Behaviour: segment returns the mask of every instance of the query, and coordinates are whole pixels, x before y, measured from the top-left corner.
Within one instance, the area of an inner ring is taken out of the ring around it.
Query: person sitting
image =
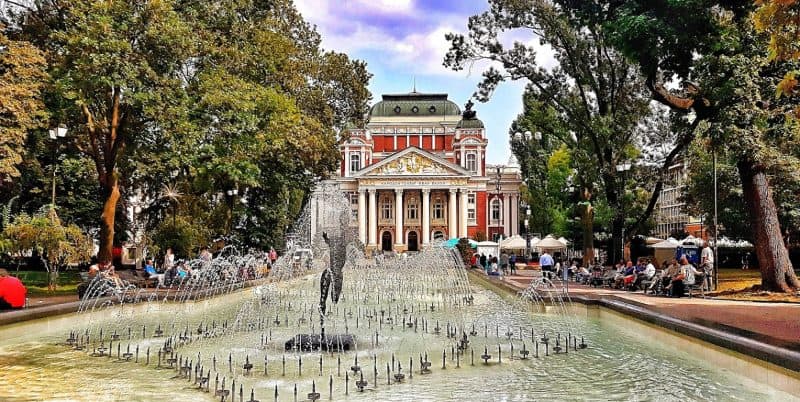
[[[640,288],[643,281],[648,281],[652,280],[655,275],[656,271],[655,267],[649,258],[642,258],[641,263],[644,267],[641,271],[637,270],[637,276],[632,286],[633,289],[637,289]]]
[[[26,302],[27,289],[18,278],[9,275],[8,271],[5,269],[0,269],[0,311],[5,310],[20,309],[24,307]]]
[[[174,282],[176,285],[179,278],[179,273],[178,264],[174,264],[165,271],[164,276],[164,285],[171,286]]]
[[[148,275],[148,278],[152,278],[157,276],[158,274],[153,264],[153,263],[152,259],[148,259],[146,262],[144,269],[146,274]]]
[[[573,266],[574,270],[575,268],[576,276],[576,281],[579,283],[587,283],[590,276],[590,274],[589,270],[585,267],[581,266],[582,267],[577,267],[574,263]]]
[[[614,287],[618,289],[622,289],[626,285],[626,281],[632,281],[633,275],[635,268],[633,265],[632,261],[628,260],[621,272],[619,270],[615,276],[615,282]]]
[[[191,267],[190,269],[182,259],[178,265],[178,270],[177,272],[179,280],[181,280],[182,281],[191,276]]]
[[[684,295],[686,287],[694,284],[696,275],[701,274],[687,260],[686,256],[682,256],[680,262],[679,273],[673,277],[669,287],[671,297],[681,297]]]

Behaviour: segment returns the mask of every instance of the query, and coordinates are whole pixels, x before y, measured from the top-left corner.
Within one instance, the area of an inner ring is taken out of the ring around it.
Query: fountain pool
[[[593,313],[564,299],[550,287],[531,288],[516,297],[471,283],[457,253],[436,245],[408,258],[366,259],[352,231],[350,205],[337,191],[321,191],[325,198],[316,219],[304,212],[289,239],[289,251],[264,275],[262,254],[230,254],[206,264],[197,261],[192,279],[152,291],[130,289],[108,296],[103,284],[93,284],[82,301],[80,312],[0,327],[0,400],[159,401],[189,400],[248,401],[348,400],[391,401],[497,400],[504,401],[555,400],[797,400],[798,378],[779,373],[793,383],[786,387],[772,388],[739,367],[738,360],[711,360],[694,341],[665,334],[629,320]],[[347,341],[322,350],[301,350],[303,335],[334,341]],[[313,250],[313,261],[295,257],[294,249]],[[545,307],[544,299],[555,301]]]
[[[180,303],[146,303],[112,306],[92,311],[8,326],[0,329],[0,369],[5,383],[0,389],[0,400],[220,400],[213,388],[233,387],[234,400],[250,400],[251,388],[257,401],[279,400],[296,400],[308,400],[313,388],[323,400],[623,400],[798,400],[796,396],[770,388],[628,328],[569,311],[565,314],[541,313],[522,300],[505,298],[489,289],[467,284],[455,267],[428,266],[428,272],[388,265],[384,267],[366,266],[346,270],[342,301],[329,309],[328,331],[356,335],[355,349],[342,353],[287,351],[284,343],[298,333],[318,333],[318,323],[313,317],[319,282],[318,273],[235,292],[218,298]],[[65,333],[89,330],[97,339],[102,328],[106,347],[116,331],[109,356],[92,357],[100,340],[89,340],[86,351],[65,346]],[[159,367],[157,350],[170,342],[177,358],[191,360],[190,379],[168,365],[165,353]],[[117,347],[124,354],[129,346],[139,354],[127,361],[117,357]],[[198,361],[210,383],[201,389],[197,377]],[[429,374],[421,373],[420,357],[431,365]],[[457,348],[465,332],[470,343],[461,352]],[[567,354],[564,338],[569,331],[572,340]],[[367,384],[361,392],[356,384],[363,377]],[[163,337],[153,337],[158,326],[164,331]],[[554,352],[556,336],[563,350]],[[541,338],[550,338],[547,352]],[[583,337],[588,348],[577,347]],[[486,365],[480,355],[491,355]],[[149,364],[144,353],[150,348]],[[519,351],[529,351],[525,360]],[[244,363],[253,364],[248,373]],[[394,374],[405,375],[399,382]]]

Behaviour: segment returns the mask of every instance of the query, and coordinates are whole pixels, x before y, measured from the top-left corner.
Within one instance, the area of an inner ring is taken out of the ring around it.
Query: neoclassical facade
[[[519,188],[521,183],[519,168],[514,166],[492,166],[485,163],[486,146],[485,127],[468,105],[464,112],[444,94],[413,93],[383,96],[382,100],[372,107],[365,127],[350,128],[343,133],[347,139],[341,146],[342,163],[339,172],[333,179],[341,190],[349,196],[358,227],[359,239],[371,250],[398,251],[417,251],[434,241],[460,237],[485,237],[491,239],[500,233],[507,236],[518,233]]]

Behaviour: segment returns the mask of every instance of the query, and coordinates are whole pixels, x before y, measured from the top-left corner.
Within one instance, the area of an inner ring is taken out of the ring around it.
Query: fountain
[[[698,357],[656,345],[640,334],[607,326],[599,320],[577,316],[568,298],[544,279],[512,298],[472,285],[458,255],[438,243],[406,258],[367,259],[352,229],[350,202],[334,190],[324,190],[317,219],[306,209],[288,236],[288,250],[269,271],[265,271],[266,255],[230,247],[210,262],[189,261],[195,274],[185,281],[148,290],[126,289],[118,295],[106,296],[97,288],[90,288],[81,303],[81,313],[40,331],[0,329],[0,365],[8,380],[0,390],[0,401],[26,395],[38,399],[90,399],[102,393],[111,399],[190,400],[244,401],[250,388],[249,400],[344,399],[370,400],[607,399],[660,399],[667,395],[685,399],[722,399],[731,394],[746,399],[793,399],[789,395],[720,370]],[[90,370],[103,371],[103,381],[59,381],[57,387],[47,387],[53,379],[82,377]],[[660,389],[647,380],[656,374],[666,384],[683,383],[686,390]],[[593,387],[587,378],[612,372],[616,381]],[[295,261],[293,250],[312,249],[312,261]],[[33,361],[41,374],[31,375],[16,361]]]

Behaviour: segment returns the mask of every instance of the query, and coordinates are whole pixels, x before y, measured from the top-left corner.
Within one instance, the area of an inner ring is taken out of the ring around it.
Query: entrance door
[[[408,233],[408,251],[418,251],[418,237],[417,232],[413,231],[412,231]]]
[[[382,235],[381,242],[383,252],[384,251],[392,251],[392,237],[390,232],[388,231],[384,231]]]

